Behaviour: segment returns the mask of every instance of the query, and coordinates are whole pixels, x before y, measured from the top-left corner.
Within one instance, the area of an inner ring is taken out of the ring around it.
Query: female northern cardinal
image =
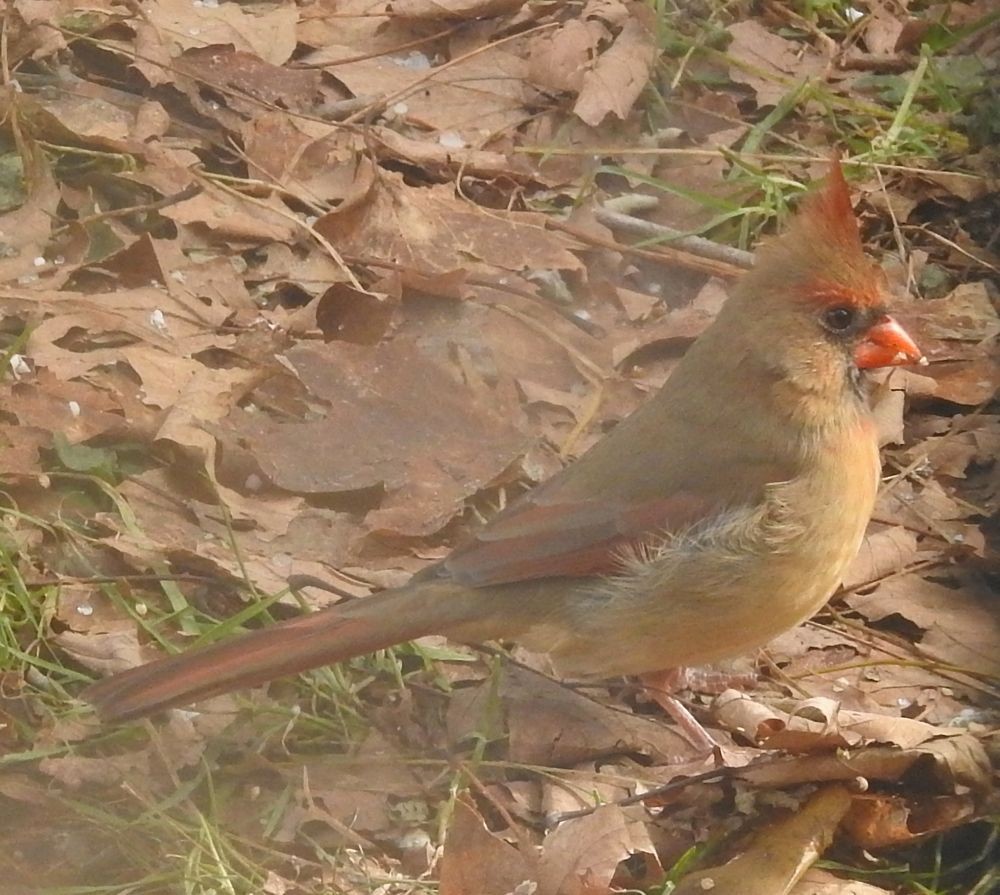
[[[602,676],[640,673],[716,660],[749,651],[810,616],[831,594],[861,544],[881,475],[876,433],[860,371],[920,360],[920,352],[905,331],[886,313],[887,290],[879,270],[865,257],[843,174],[835,161],[826,188],[808,198],[788,233],[767,246],[715,320],[684,357],[659,393],[574,463],[500,514],[471,541],[402,587],[145,665],[98,682],[83,693],[106,719],[128,719],[342,660],[435,632],[466,643],[509,638],[548,655],[560,672]]]

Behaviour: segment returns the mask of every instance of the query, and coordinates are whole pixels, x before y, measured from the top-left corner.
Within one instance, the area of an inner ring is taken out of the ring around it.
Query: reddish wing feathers
[[[551,577],[577,577],[612,573],[620,568],[622,549],[651,537],[681,530],[701,521],[714,508],[711,501],[690,493],[680,493],[668,498],[652,500],[631,507],[619,501],[580,501],[552,504],[537,503],[528,498],[499,516],[475,539],[454,551],[442,564],[454,581],[471,586],[484,586]]]

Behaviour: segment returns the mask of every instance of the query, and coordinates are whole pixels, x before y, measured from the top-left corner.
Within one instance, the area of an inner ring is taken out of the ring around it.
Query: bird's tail
[[[443,620],[426,611],[423,598],[428,587],[418,585],[388,592],[284,622],[237,637],[152,662],[100,680],[83,691],[82,697],[93,704],[104,721],[124,721],[244,688],[257,686],[269,681],[347,659],[442,630]]]

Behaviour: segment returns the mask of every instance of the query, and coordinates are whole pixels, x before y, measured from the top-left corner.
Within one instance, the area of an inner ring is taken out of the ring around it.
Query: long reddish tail
[[[276,678],[291,675],[367,653],[428,634],[443,631],[441,613],[427,612],[421,587],[391,591],[339,607],[318,612],[201,648],[166,658],[117,674],[91,685],[82,694],[106,721],[124,721],[239,689],[260,685]]]

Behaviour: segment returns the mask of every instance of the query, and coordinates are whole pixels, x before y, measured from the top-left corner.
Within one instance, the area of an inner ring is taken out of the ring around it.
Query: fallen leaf
[[[626,5],[630,14],[609,47],[599,55],[595,63],[583,75],[578,99],[573,108],[574,113],[588,125],[596,128],[609,113],[620,119],[625,119],[648,81],[655,59],[655,22],[651,8],[640,3],[631,3]]]
[[[736,82],[746,84],[756,92],[758,106],[777,105],[792,89],[795,83],[821,72],[824,62],[811,47],[785,39],[753,19],[746,19],[729,26],[728,31],[732,38],[726,54],[732,61],[729,68],[730,77]]]
[[[532,854],[526,854],[490,831],[468,797],[459,797],[456,802],[444,846],[439,872],[440,895],[467,895],[474,892],[483,895],[503,895],[520,891],[524,886],[537,878],[536,860]]]
[[[296,43],[295,28],[298,18],[298,11],[287,6],[264,10],[244,8],[236,4],[197,7],[184,0],[163,0],[150,9],[146,19],[164,38],[182,50],[207,48],[211,45],[232,45],[236,50],[251,53],[274,65],[280,65],[288,60],[294,51]]]
[[[274,420],[235,409],[222,426],[230,438],[241,439],[270,483],[294,494],[314,495],[382,488],[388,495],[367,519],[373,529],[412,535],[434,533],[461,510],[462,501],[495,478],[514,461],[526,443],[523,435],[495,403],[461,386],[454,371],[427,356],[418,344],[403,338],[370,347],[336,342],[328,346],[304,344],[285,353],[289,363],[315,398],[327,405],[323,417],[309,420]]]
[[[789,818],[757,834],[754,841],[746,851],[725,865],[697,871],[685,877],[675,889],[676,895],[695,895],[710,891],[716,895],[775,895],[789,891],[811,864],[821,857],[832,842],[835,831],[851,805],[851,797],[845,788],[833,784],[817,791],[802,808]]]
[[[414,188],[406,186],[401,176],[382,171],[363,202],[325,215],[315,225],[317,230],[337,245],[343,253],[391,261],[397,265],[428,273],[454,270],[462,258],[495,266],[507,271],[521,271],[530,268],[580,269],[580,261],[569,252],[570,245],[565,238],[547,229],[541,216],[526,212],[504,212],[481,209],[453,198],[452,190],[441,187]]]
[[[586,816],[565,821],[545,838],[538,866],[538,891],[555,895],[594,895],[608,891],[619,864],[634,855],[641,855],[654,864],[653,874],[662,874],[655,857],[656,851],[647,831],[642,809],[635,806],[625,809],[612,805],[603,805]]]
[[[875,850],[910,842],[936,833],[940,833],[967,822],[977,814],[974,800],[968,795],[948,795],[925,797],[909,797],[890,794],[861,794],[853,798],[851,807],[843,821],[843,828],[856,847]]]

